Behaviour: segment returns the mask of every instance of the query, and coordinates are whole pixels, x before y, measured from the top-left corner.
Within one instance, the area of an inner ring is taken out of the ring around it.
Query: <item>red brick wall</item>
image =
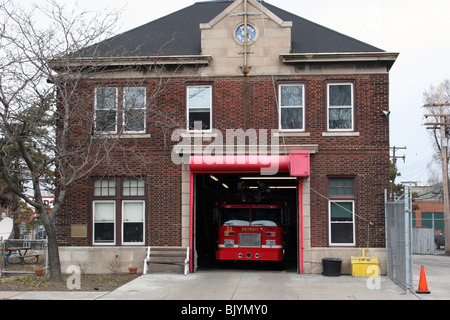
[[[370,228],[365,220],[357,218],[356,246],[384,247],[384,189],[389,187],[389,129],[388,120],[380,118],[381,111],[388,108],[389,86],[388,75],[347,76],[258,77],[228,77],[199,79],[195,84],[208,83],[213,85],[213,126],[217,129],[270,129],[278,127],[276,96],[279,82],[292,81],[304,83],[306,92],[306,132],[310,133],[310,137],[288,137],[280,139],[280,143],[293,144],[318,144],[318,153],[311,156],[311,226],[312,246],[328,246],[328,203],[324,197],[328,195],[328,176],[354,176],[356,184],[356,214],[374,223]],[[184,127],[186,115],[185,84],[194,84],[191,79],[169,79],[161,95],[151,101],[151,111],[148,115],[147,133],[152,135],[147,139],[120,141],[125,149],[133,149],[137,144],[140,154],[137,158],[118,152],[114,157],[111,175],[126,176],[133,172],[145,177],[147,184],[147,195],[146,240],[149,245],[181,245],[181,168],[171,163],[170,153],[175,143],[169,140],[174,128]],[[353,82],[355,93],[355,130],[361,134],[357,137],[326,137],[321,134],[327,130],[327,83],[335,81]],[[61,245],[89,245],[91,240],[70,238],[70,224],[88,224],[88,231],[91,231],[89,179],[84,179],[69,190],[66,203],[58,219],[59,237]],[[94,102],[93,94],[95,86],[104,85],[118,86],[147,85],[149,98],[156,90],[158,81],[149,81],[112,80],[108,82],[87,81],[81,86],[79,93],[85,98],[76,105],[81,109],[92,110]],[[111,170],[102,165],[92,174],[100,176]],[[87,127],[80,124],[74,131],[74,136]],[[158,119],[163,125],[153,126]],[[165,117],[173,119],[168,122]]]
[[[435,200],[437,201],[429,200],[424,200],[420,201],[421,200],[413,202],[413,207],[417,205],[418,209],[414,210],[415,214],[415,223],[416,227],[422,227],[422,213],[425,212],[444,212],[444,205],[442,200]]]

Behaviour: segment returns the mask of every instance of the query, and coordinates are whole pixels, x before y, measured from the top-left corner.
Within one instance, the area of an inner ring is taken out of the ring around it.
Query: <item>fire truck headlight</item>
[[[277,236],[277,233],[275,232],[266,232],[265,235],[266,237],[270,237],[273,238]]]
[[[225,247],[233,247],[235,243],[235,241],[233,240],[224,240],[224,243]]]
[[[225,231],[224,234],[225,237],[234,237],[235,234],[234,231]]]
[[[266,240],[266,246],[276,246],[276,240]]]

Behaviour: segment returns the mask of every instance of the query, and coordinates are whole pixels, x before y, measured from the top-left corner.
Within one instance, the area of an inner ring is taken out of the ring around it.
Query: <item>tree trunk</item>
[[[41,212],[41,215],[45,229],[47,234],[48,244],[48,256],[50,276],[50,282],[57,283],[63,282],[58,246],[56,233],[56,229],[47,212]]]

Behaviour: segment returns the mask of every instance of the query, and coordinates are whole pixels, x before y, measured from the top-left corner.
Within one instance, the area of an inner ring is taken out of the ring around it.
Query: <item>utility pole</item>
[[[396,156],[396,151],[399,150],[405,150],[408,148],[404,147],[394,147],[396,146],[392,147],[389,149],[393,150],[393,155],[391,157],[393,161],[394,165],[395,164],[397,163],[397,159],[403,159],[404,162],[406,158],[406,156],[405,155],[401,156]]]
[[[450,105],[450,103],[444,103],[443,94],[443,89],[441,84],[440,89],[440,103],[438,104],[425,105],[424,107],[439,107],[439,114],[426,115],[426,117],[430,116],[439,117],[439,122],[433,123],[427,123],[424,125],[431,125],[436,127],[440,127],[441,152],[442,164],[443,184],[444,206],[445,235],[445,251],[446,255],[450,255],[450,234],[449,211],[449,197],[448,174],[448,158],[447,149],[448,149],[446,133],[446,127],[450,125],[449,121],[450,117],[450,114],[445,114],[445,107]]]

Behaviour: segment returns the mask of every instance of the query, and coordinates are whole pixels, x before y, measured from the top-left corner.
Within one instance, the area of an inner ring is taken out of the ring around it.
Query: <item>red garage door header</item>
[[[190,156],[190,168],[193,173],[260,173],[266,175],[273,175],[279,172],[289,172],[291,176],[298,177],[308,177],[310,174],[310,151],[300,150],[296,150],[287,155],[268,155],[224,156]]]

